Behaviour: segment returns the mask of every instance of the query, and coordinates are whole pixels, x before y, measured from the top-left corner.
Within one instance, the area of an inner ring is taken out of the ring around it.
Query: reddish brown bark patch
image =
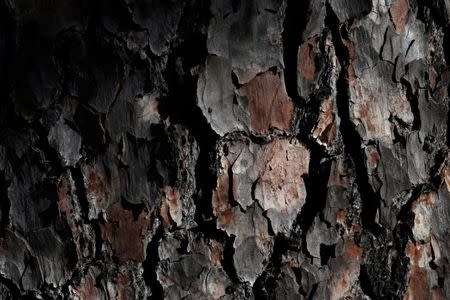
[[[10,249],[9,248],[8,244],[6,240],[2,240],[0,243],[0,251],[5,252],[6,252]]]
[[[287,139],[281,139],[277,138],[272,143],[265,145],[262,149],[262,154],[258,163],[260,177],[255,188],[255,196],[259,201],[264,210],[273,209],[282,213],[291,213],[299,208],[303,206],[306,196],[306,192],[302,175],[309,173],[309,165],[310,153],[303,145],[295,141],[290,141]]]
[[[407,1],[408,0],[395,0],[391,6],[389,10],[389,12],[390,16],[395,28],[396,33],[398,34],[402,33],[408,21],[409,15],[409,5]]]
[[[102,295],[101,291],[96,287],[95,282],[95,278],[88,277],[88,278],[83,279],[83,280],[80,286],[76,287],[74,290],[75,294],[80,298],[78,299],[89,300],[93,300],[100,299]]]
[[[431,291],[431,299],[434,300],[445,300],[445,294],[442,289],[437,288],[433,288]]]
[[[336,217],[336,222],[344,226],[346,221],[346,210],[344,209],[340,209],[337,214]]]
[[[218,219],[220,224],[225,227],[229,226],[232,220],[233,216],[233,211],[231,207],[228,208],[220,214]]]
[[[339,255],[331,266],[331,277],[328,282],[328,286],[330,299],[352,299],[355,297],[352,293],[351,288],[357,280],[359,275],[360,265],[361,258],[363,254],[363,250],[351,240],[349,240],[344,243],[342,250]]]
[[[163,191],[165,196],[165,202],[167,206],[168,210],[168,212],[171,218],[177,225],[178,226],[180,226],[182,222],[182,204],[180,198],[180,194],[178,190],[174,188],[167,186],[165,186]]]
[[[301,45],[299,50],[297,66],[298,74],[302,77],[310,81],[314,81],[316,77],[316,50],[315,50],[317,42],[317,37],[313,37]]]
[[[374,147],[370,149],[369,155],[368,160],[369,158],[369,167],[372,169],[378,168],[377,167],[381,157],[380,156],[380,155],[376,149]]]
[[[416,266],[423,267],[429,264],[429,263],[432,259],[432,251],[430,245],[427,243],[423,244],[410,241],[409,240],[406,249],[406,253],[407,255],[410,259],[410,264]]]
[[[91,197],[95,198],[97,203],[96,203],[98,207],[105,207],[106,203],[104,203],[108,200],[109,196],[108,193],[108,189],[104,179],[102,176],[98,175],[95,170],[93,170],[89,173],[88,177],[87,184],[88,182],[86,191]]]
[[[428,78],[429,76],[429,83],[432,90],[433,91],[435,90],[437,83],[438,78],[438,74],[434,68],[432,67],[431,66],[429,73]]]
[[[333,103],[331,99],[326,99],[328,100],[323,101],[321,105],[321,111],[318,123],[313,133],[313,137],[317,139],[328,146],[330,146],[334,139],[336,135],[336,130],[335,115],[333,109]]]
[[[418,205],[423,204],[429,206],[431,206],[435,203],[434,194],[430,192],[423,192],[416,201],[413,202],[411,206],[412,211],[414,211],[417,209]]]
[[[119,274],[116,279],[114,286],[110,289],[110,297],[114,299],[121,300],[133,299],[135,298],[135,294],[133,289],[131,285],[130,284],[130,279],[128,274]]]
[[[343,38],[342,41],[344,45],[347,49],[347,51],[349,59],[347,67],[347,76],[350,81],[356,79],[357,77],[355,73],[354,67],[353,67],[352,63],[357,57],[356,49],[355,48],[353,42],[350,41],[350,40]]]
[[[169,213],[169,208],[166,202],[163,202],[160,209],[160,216],[164,227],[166,228],[170,228],[171,226],[171,219]]]
[[[433,195],[433,193],[427,192],[423,193],[422,193],[419,198],[419,201],[428,205],[433,205],[435,201],[435,199]]]
[[[412,266],[409,277],[408,282],[408,288],[405,294],[404,299],[411,299],[424,300],[429,299],[430,293],[428,279],[426,270],[422,268],[416,266]]]
[[[213,266],[219,266],[221,265],[222,255],[222,250],[218,244],[214,244],[209,247],[210,249],[210,260]]]
[[[373,122],[371,116],[373,115],[372,112],[374,110],[373,105],[372,103],[365,103],[361,105],[358,111],[358,115],[361,119],[365,121],[366,128],[368,131],[369,132],[377,132],[377,128]]]
[[[269,71],[257,76],[239,90],[239,94],[248,98],[248,108],[249,110],[251,130],[258,134],[267,134],[271,128],[274,128],[288,132],[292,131],[291,126],[293,115],[294,105],[287,95],[285,88],[278,75],[273,74],[273,73]]]
[[[346,259],[351,262],[358,262],[362,256],[363,252],[362,248],[361,248],[352,241],[347,241],[344,246],[344,254]]]
[[[420,259],[420,255],[419,250],[410,240],[407,245],[407,251],[406,249],[407,255],[410,258],[412,266],[413,265],[418,265]]]
[[[73,209],[72,205],[69,200],[68,197],[70,191],[71,191],[70,187],[70,183],[69,180],[66,175],[62,175],[59,180],[57,188],[58,198],[58,208],[60,212],[66,214],[66,215],[70,215]]]
[[[101,224],[102,238],[110,243],[114,253],[114,255],[121,263],[132,260],[139,262],[141,262],[145,259],[144,244],[144,239],[150,228],[151,220],[148,213],[143,212],[138,216],[137,220],[135,220],[131,211],[125,210],[118,204],[116,204],[109,208],[107,213],[108,219],[105,224]]]
[[[221,225],[226,226],[230,224],[232,217],[232,210],[228,200],[229,194],[228,196],[229,186],[229,178],[227,173],[223,173],[225,174],[220,175],[218,179],[216,188],[213,192],[212,200],[213,212],[215,216],[217,216],[219,221]]]

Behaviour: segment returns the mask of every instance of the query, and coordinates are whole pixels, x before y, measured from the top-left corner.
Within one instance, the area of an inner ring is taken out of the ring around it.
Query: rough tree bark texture
[[[144,0],[0,0],[0,298],[83,299],[445,299],[450,297],[450,161],[448,125],[450,38],[449,26],[450,4],[448,0]]]

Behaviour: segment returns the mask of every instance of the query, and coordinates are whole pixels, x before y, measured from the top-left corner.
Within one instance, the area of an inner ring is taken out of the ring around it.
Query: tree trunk
[[[81,299],[444,299],[450,297],[450,163],[448,122],[450,41],[450,2],[446,0],[174,0],[59,0],[0,0],[0,285],[0,298]]]

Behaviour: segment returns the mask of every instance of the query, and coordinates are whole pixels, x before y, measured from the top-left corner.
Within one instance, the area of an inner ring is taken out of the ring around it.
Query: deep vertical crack
[[[159,243],[163,237],[164,233],[164,229],[163,226],[159,226],[156,230],[150,242],[148,243],[146,253],[146,258],[142,264],[143,268],[143,275],[146,285],[150,287],[151,291],[151,295],[150,299],[159,300],[164,299],[164,291],[162,286],[158,280],[157,269],[158,271],[158,265],[160,261],[158,249]]]
[[[346,73],[347,67],[349,63],[349,54],[342,40],[343,34],[346,39],[346,33],[345,24],[342,25],[333,11],[329,3],[327,3],[327,14],[325,21],[332,34],[332,40],[336,50],[336,55],[339,61],[341,68],[336,85],[337,89],[336,98],[338,114],[341,120],[340,129],[343,139],[345,151],[351,156],[355,166],[356,178],[357,187],[363,201],[363,208],[361,214],[361,220],[363,227],[374,233],[380,233],[380,227],[375,221],[376,214],[380,204],[381,199],[372,189],[369,183],[367,170],[365,164],[365,160],[363,152],[361,139],[350,117],[350,107],[349,82]]]
[[[264,271],[257,279],[253,287],[253,293],[257,299],[272,299],[280,277],[280,270],[282,266],[282,257],[290,249],[294,250],[303,248],[301,240],[305,238],[305,233],[312,223],[314,216],[324,207],[323,194],[318,197],[323,201],[317,201],[317,191],[326,192],[326,184],[329,171],[329,164],[322,165],[321,161],[325,156],[323,147],[316,144],[310,137],[310,133],[319,115],[320,102],[313,93],[312,100],[307,101],[299,95],[297,82],[298,58],[299,47],[303,41],[303,33],[307,24],[310,1],[301,1],[289,0],[285,9],[285,16],[282,36],[283,40],[284,76],[287,94],[297,106],[296,111],[295,137],[303,143],[311,153],[309,172],[304,179],[307,192],[304,205],[294,224],[294,229],[291,233],[293,240],[281,235],[275,236],[273,252]]]
[[[412,128],[412,130],[420,130],[421,126],[420,112],[419,109],[418,98],[417,93],[414,92],[413,87],[408,81],[402,78],[400,81],[402,85],[406,88],[406,96],[410,104],[411,110],[412,113],[414,118]]]
[[[284,20],[282,37],[283,43],[283,56],[285,69],[284,70],[284,77],[286,86],[286,90],[289,96],[297,105],[305,105],[305,99],[302,99],[299,94],[297,88],[297,61],[298,49],[302,41],[302,35],[307,23],[310,0],[299,1],[297,0],[288,0],[285,10],[285,18]]]
[[[175,46],[170,53],[164,74],[167,84],[166,95],[160,100],[159,109],[163,117],[168,117],[172,123],[184,125],[195,138],[199,146],[200,151],[195,171],[197,190],[194,201],[196,205],[196,213],[195,220],[199,224],[210,218],[212,210],[211,203],[212,191],[216,184],[216,173],[215,166],[217,135],[211,128],[201,110],[197,105],[197,76],[191,73],[191,69],[204,63],[208,54],[206,47],[206,35],[197,28],[191,26],[192,20],[188,19],[182,21],[179,29],[183,42]],[[207,23],[209,16],[209,1],[193,1],[192,6],[187,8],[195,17],[197,27]],[[182,67],[182,74],[178,73]]]
[[[1,212],[0,227],[0,239],[4,238],[6,229],[9,223],[9,218],[11,203],[8,194],[7,187],[8,189],[8,184],[4,175],[1,171],[0,173],[0,208]]]

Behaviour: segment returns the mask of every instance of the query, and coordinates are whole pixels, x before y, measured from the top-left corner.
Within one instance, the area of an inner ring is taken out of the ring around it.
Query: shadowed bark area
[[[0,0],[0,299],[414,299],[446,299],[450,297],[450,202],[449,101],[450,5],[448,1],[402,0],[98,0]]]

